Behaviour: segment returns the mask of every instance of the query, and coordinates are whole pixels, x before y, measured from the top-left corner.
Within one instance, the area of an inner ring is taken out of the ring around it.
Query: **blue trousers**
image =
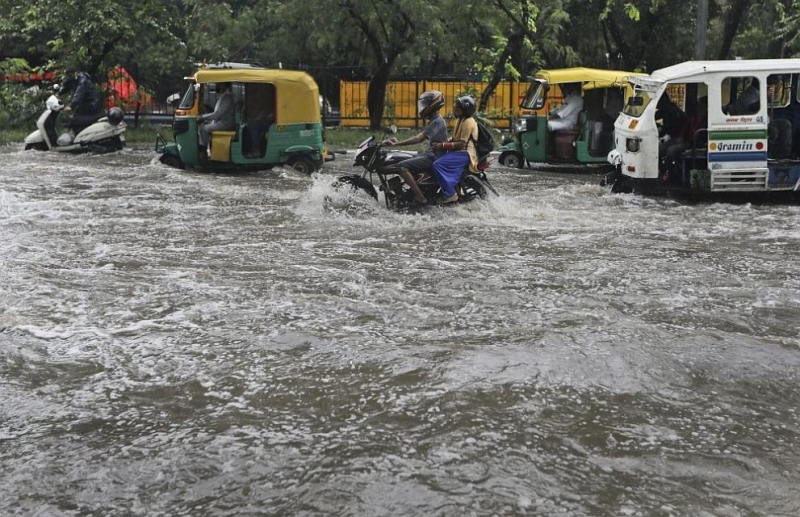
[[[447,153],[436,160],[433,164],[433,172],[441,188],[444,197],[450,197],[456,193],[455,188],[460,180],[463,173],[470,162],[470,157],[467,151],[455,151]]]

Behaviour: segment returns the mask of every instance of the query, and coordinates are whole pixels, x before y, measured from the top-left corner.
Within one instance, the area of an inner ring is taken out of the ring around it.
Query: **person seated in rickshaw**
[[[249,157],[262,157],[265,151],[264,147],[265,138],[268,134],[269,127],[275,122],[275,115],[267,105],[259,105],[256,112],[247,115],[247,134],[248,140],[246,144],[246,151]]]
[[[549,131],[570,131],[576,129],[580,114],[583,109],[584,101],[580,94],[581,88],[581,83],[566,83],[561,85],[561,89],[565,96],[563,104],[549,113],[547,125]]]
[[[214,131],[234,131],[236,128],[235,119],[236,107],[233,96],[231,83],[219,83],[218,87],[221,94],[218,98],[213,112],[198,116],[198,122],[204,122],[210,120],[212,122],[203,124],[199,131],[199,154],[201,158],[206,159],[208,158],[207,150],[210,139],[210,133]]]

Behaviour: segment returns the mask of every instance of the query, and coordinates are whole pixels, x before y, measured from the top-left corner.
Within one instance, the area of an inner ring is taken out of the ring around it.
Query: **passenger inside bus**
[[[729,114],[732,115],[751,115],[757,113],[760,108],[760,83],[757,77],[752,77],[748,85],[737,97],[730,109]]]
[[[707,131],[708,123],[708,96],[702,96],[697,101],[693,109],[685,128],[683,135],[684,140],[690,148],[704,148],[708,139]]]
[[[662,95],[658,102],[655,116],[656,120],[661,120],[659,135],[659,156],[663,158],[673,158],[682,152],[686,147],[683,136],[688,121],[686,115],[671,99],[666,91]]]
[[[775,114],[775,109],[785,108],[788,104],[785,98],[785,92],[789,92],[791,88],[790,84],[785,84],[782,75],[772,75],[768,77],[767,98],[769,111],[768,136],[768,141],[769,157],[776,159],[785,159],[791,157],[793,145],[792,138],[792,122]]]

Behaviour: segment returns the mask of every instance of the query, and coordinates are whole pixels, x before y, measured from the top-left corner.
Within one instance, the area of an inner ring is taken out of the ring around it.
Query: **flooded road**
[[[0,515],[285,516],[800,516],[800,274],[800,207],[682,203],[606,193],[595,176],[492,168],[490,178],[503,197],[420,215],[394,214],[364,197],[335,194],[329,186],[337,173],[350,172],[351,158],[342,156],[313,178],[285,169],[230,176],[182,172],[159,164],[151,149],[130,149],[104,156],[61,156],[5,147],[0,156]]]

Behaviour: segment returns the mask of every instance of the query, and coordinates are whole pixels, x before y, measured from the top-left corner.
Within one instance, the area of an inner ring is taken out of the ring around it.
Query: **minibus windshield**
[[[629,98],[623,111],[627,115],[635,117],[640,117],[648,105],[652,98],[649,92],[638,89],[634,91],[634,95]]]

